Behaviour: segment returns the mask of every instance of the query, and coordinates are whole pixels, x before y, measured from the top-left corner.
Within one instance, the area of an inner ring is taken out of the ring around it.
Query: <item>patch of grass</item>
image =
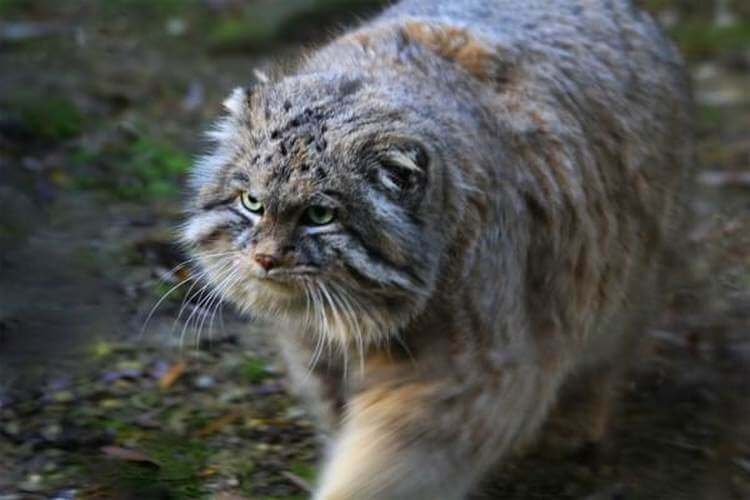
[[[161,464],[159,475],[160,480],[172,483],[177,482],[183,483],[183,490],[190,490],[190,483],[197,483],[199,479],[199,474],[205,464],[208,457],[208,449],[202,441],[186,439],[181,436],[163,435],[143,444],[147,454]]]
[[[206,39],[211,47],[221,49],[257,48],[270,44],[278,37],[281,24],[285,15],[284,9],[259,9],[247,10],[244,16],[222,19],[209,29]]]
[[[692,59],[701,59],[714,57],[721,53],[746,50],[750,50],[750,22],[746,21],[729,26],[717,26],[711,23],[697,21],[678,25],[672,31],[672,35],[687,56]]]
[[[92,356],[97,359],[102,359],[107,358],[113,354],[114,350],[112,343],[102,339],[100,339],[92,344],[90,347],[90,351]]]
[[[239,375],[250,383],[258,384],[270,376],[266,366],[266,362],[259,358],[249,358],[239,367]]]
[[[78,188],[96,190],[113,196],[118,199],[134,201],[147,201],[163,198],[174,198],[180,193],[180,178],[188,169],[190,161],[187,155],[167,143],[154,139],[142,136],[123,144],[115,144],[100,152],[80,150],[73,157],[74,163],[85,168],[86,172],[77,177],[76,184]]]
[[[238,15],[223,18],[208,28],[207,40],[212,48],[219,49],[260,48],[278,41],[287,41],[320,36],[322,27],[334,25],[338,22],[352,20],[353,14],[365,14],[386,3],[384,0],[288,0],[284,1],[264,1],[251,3]]]
[[[138,9],[138,10],[159,15],[174,15],[181,14],[188,10],[200,5],[199,0],[108,0],[102,4],[112,11],[118,11]]]
[[[698,107],[698,113],[699,123],[702,129],[709,130],[716,130],[726,120],[726,113],[724,108],[718,106],[706,105],[702,105]]]
[[[135,463],[124,461],[106,461],[102,463],[89,465],[91,476],[102,478],[108,487],[128,498],[172,498],[176,499],[195,498],[204,498],[206,493],[201,475],[209,454],[206,445],[199,441],[191,440],[168,434],[163,434],[141,442],[139,447],[146,455],[154,460],[159,465]]]
[[[317,472],[316,468],[312,465],[308,463],[302,462],[297,462],[292,464],[291,464],[289,468],[291,472],[305,480],[310,484],[314,484],[316,481]]]
[[[7,15],[16,14],[23,11],[31,6],[32,2],[29,0],[0,0],[0,15]]]
[[[150,198],[167,197],[175,195],[179,192],[176,180],[181,175],[187,171],[190,162],[186,155],[166,144],[144,137],[140,137],[131,144],[128,153],[128,158],[123,167],[126,173],[132,176],[135,183],[131,186],[121,186],[120,194],[127,198],[137,198],[143,196]]]
[[[153,295],[158,298],[157,300],[164,298],[164,301],[169,304],[180,304],[184,300],[189,288],[185,287],[174,289],[175,285],[173,283],[160,280],[153,284]]]
[[[35,136],[48,141],[59,141],[75,137],[81,133],[84,122],[84,117],[76,105],[72,102],[63,98],[31,96],[16,96],[11,107],[11,112],[17,115],[27,129]]]

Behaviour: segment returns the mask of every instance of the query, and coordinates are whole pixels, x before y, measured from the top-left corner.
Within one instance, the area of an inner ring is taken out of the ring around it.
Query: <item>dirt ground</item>
[[[173,238],[179,221],[181,184],[192,157],[201,151],[200,131],[216,116],[222,99],[234,87],[250,80],[252,70],[289,57],[355,17],[347,1],[131,0],[86,1],[0,0],[0,500],[35,498],[305,498],[314,479],[317,454],[313,428],[303,408],[285,393],[283,369],[268,342],[274,331],[219,306],[213,313],[210,291],[195,283]],[[684,249],[683,279],[661,321],[644,334],[646,342],[626,387],[605,448],[572,453],[542,448],[507,464],[483,489],[484,498],[531,499],[750,499],[750,9],[743,2],[641,1],[656,10],[685,51],[694,76],[697,101],[697,142],[696,189],[689,201],[694,216],[689,247]],[[357,15],[365,15],[377,2],[355,2]]]

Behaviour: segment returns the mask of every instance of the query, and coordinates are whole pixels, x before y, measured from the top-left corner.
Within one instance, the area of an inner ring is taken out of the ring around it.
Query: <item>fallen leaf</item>
[[[214,420],[207,424],[207,425],[196,432],[196,437],[206,437],[220,431],[226,426],[231,424],[238,419],[241,415],[238,411],[233,411]]]
[[[164,373],[159,380],[159,386],[163,389],[169,389],[185,372],[187,367],[185,361],[179,361],[173,365]]]
[[[134,449],[125,448],[116,446],[107,446],[100,449],[107,457],[131,462],[148,464],[160,467],[160,463],[142,451]]]

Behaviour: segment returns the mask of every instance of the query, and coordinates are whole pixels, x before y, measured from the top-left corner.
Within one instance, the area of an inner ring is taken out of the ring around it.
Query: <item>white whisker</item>
[[[193,296],[198,295],[197,302],[184,324],[180,334],[179,346],[182,349],[184,337],[195,314],[199,312],[202,305],[205,299],[207,289],[210,289],[211,283],[207,282]],[[231,273],[233,265],[231,259],[229,262],[225,262],[223,266],[218,270],[214,271],[217,276],[216,280],[223,280],[225,276],[225,273]],[[188,303],[192,297],[187,298]]]
[[[190,281],[196,281],[207,272],[203,271],[195,275],[189,276],[172,287],[160,297],[150,310],[139,333],[138,340],[141,340],[153,316],[163,302],[175,291]],[[175,273],[179,270],[187,266],[189,263],[202,258],[216,258],[233,252],[220,252],[222,253],[210,254],[201,254],[189,259],[185,260],[174,267],[167,273],[171,275]],[[159,282],[164,282],[167,280],[163,278]]]

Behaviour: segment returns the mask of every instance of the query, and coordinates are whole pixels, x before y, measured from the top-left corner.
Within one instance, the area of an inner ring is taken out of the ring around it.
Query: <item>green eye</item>
[[[316,225],[320,226],[330,224],[335,218],[335,213],[333,209],[327,207],[316,205],[312,205],[306,211],[306,220],[312,225]]]
[[[263,212],[263,204],[256,198],[251,195],[247,192],[242,192],[240,196],[240,200],[244,208],[251,212],[258,214]]]

